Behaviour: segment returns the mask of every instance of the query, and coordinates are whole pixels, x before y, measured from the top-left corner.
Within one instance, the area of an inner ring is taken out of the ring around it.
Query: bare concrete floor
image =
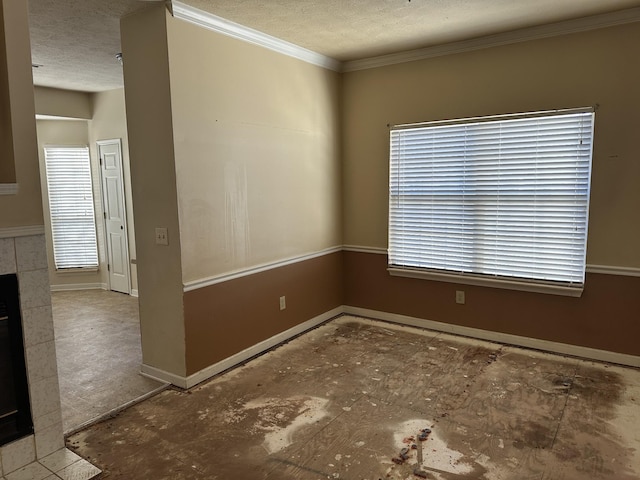
[[[168,390],[124,411],[118,417],[85,429],[67,439],[70,447],[105,471],[102,478],[143,479],[409,479],[413,478],[448,479],[534,480],[640,479],[640,371],[344,316],[308,333],[240,367],[188,391]],[[426,427],[432,430],[424,442],[419,441],[417,435]],[[406,447],[406,461],[398,459]]]
[[[142,360],[137,299],[127,295],[102,290],[52,292],[53,316],[64,431],[68,432],[160,387],[160,383],[139,375]]]

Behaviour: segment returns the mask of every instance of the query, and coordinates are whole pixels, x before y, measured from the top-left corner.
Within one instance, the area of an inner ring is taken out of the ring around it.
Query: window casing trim
[[[475,123],[532,118],[538,118],[548,116],[552,116],[564,114],[593,113],[598,109],[598,105],[586,107],[561,109],[519,113],[494,115],[453,119],[429,121],[394,125],[390,124],[388,126],[390,131],[397,130],[407,130],[426,127],[453,125],[460,125],[470,123]]]
[[[581,297],[584,288],[584,284],[577,284],[574,286],[569,286],[565,284],[558,285],[551,282],[530,281],[515,279],[508,279],[504,277],[492,277],[481,275],[466,273],[445,273],[441,271],[405,267],[389,266],[387,270],[391,276],[405,277],[458,284],[478,286],[547,294],[575,297]]]
[[[583,249],[582,258],[583,270],[581,279],[575,278],[569,281],[549,281],[539,278],[515,277],[463,271],[415,266],[398,264],[393,262],[388,251],[388,271],[390,275],[438,281],[541,293],[576,297],[580,297],[584,288],[584,276],[586,264],[586,248],[588,228],[588,216],[590,197],[591,156],[589,159],[586,186],[586,205],[587,219],[584,225]],[[500,122],[510,120],[517,120],[534,119],[544,117],[583,114],[593,114],[597,110],[597,106],[591,107],[553,110],[490,116],[466,118],[395,125],[389,125],[390,132],[435,127],[447,126],[452,127],[489,122]],[[409,160],[408,164],[397,163],[395,167],[392,160],[389,168],[413,168],[416,164],[414,160]],[[590,141],[591,149],[593,144],[593,118],[592,116]],[[392,207],[392,193],[390,184],[390,210]],[[395,151],[391,149],[392,157]],[[399,230],[393,230],[397,234]]]
[[[99,265],[94,267],[72,267],[56,268],[56,273],[65,274],[72,274],[95,273],[100,271]]]

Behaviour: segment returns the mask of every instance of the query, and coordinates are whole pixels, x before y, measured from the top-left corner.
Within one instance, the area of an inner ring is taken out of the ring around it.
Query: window
[[[45,147],[45,160],[54,254],[56,269],[85,268],[97,268],[98,262],[93,195],[88,147]]]
[[[577,296],[581,294],[584,284],[594,109],[575,109],[562,111],[545,112],[396,126],[390,131],[389,270],[391,274]]]

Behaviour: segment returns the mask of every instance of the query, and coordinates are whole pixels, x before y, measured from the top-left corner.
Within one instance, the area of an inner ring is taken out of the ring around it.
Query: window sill
[[[77,274],[92,273],[96,273],[100,270],[99,269],[98,267],[88,267],[84,268],[70,268],[56,269],[56,273],[59,274]]]
[[[19,187],[17,183],[0,183],[0,195],[14,195],[18,194]]]
[[[396,267],[388,267],[388,271],[390,275],[404,277],[478,286],[530,292],[575,297],[581,297],[583,290],[583,286],[572,287],[532,282],[473,276],[460,273],[445,273],[416,269]]]

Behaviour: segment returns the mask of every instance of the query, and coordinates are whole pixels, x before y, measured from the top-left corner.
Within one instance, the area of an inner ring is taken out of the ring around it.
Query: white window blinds
[[[45,160],[54,254],[56,269],[79,268],[97,268],[98,262],[92,183],[88,147],[45,147]]]
[[[431,270],[470,276],[562,285],[581,290],[584,280],[594,113],[591,109],[526,114],[394,127],[390,134],[389,268]]]

